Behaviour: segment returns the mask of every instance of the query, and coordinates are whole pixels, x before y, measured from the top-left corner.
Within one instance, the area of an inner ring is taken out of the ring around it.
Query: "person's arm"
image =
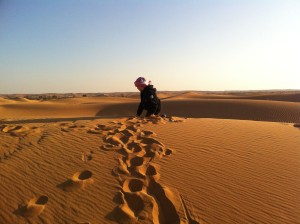
[[[143,108],[142,103],[140,103],[138,108],[137,111],[136,116],[140,116],[142,114],[143,110]]]

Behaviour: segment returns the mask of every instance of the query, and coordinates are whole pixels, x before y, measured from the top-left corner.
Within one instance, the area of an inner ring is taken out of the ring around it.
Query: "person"
[[[146,117],[153,115],[154,115],[158,116],[161,110],[161,103],[159,98],[157,97],[156,92],[156,88],[154,88],[150,81],[146,80],[146,78],[142,77],[138,77],[134,83],[134,84],[140,92],[140,98],[141,100],[136,113],[136,116],[140,116],[142,114],[143,110],[147,110]]]

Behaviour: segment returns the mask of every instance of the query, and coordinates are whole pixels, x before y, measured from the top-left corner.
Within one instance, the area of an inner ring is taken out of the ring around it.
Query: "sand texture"
[[[104,223],[145,224],[151,223],[160,224],[231,224],[250,223],[295,224],[300,223],[300,105],[296,94],[241,94],[229,95],[191,93],[161,93],[163,110],[168,116],[164,118],[133,118],[139,101],[136,96],[122,97],[117,96],[69,98],[50,100],[32,100],[22,97],[14,99],[0,97],[0,224],[13,223],[27,224],[44,223],[81,223],[100,224]]]

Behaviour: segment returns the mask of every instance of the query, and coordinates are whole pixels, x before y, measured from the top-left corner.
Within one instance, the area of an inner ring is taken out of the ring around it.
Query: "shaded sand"
[[[95,97],[91,98],[83,97],[81,98],[72,98],[56,100],[40,101],[31,102],[30,100],[23,101],[15,100],[8,100],[4,99],[4,103],[0,101],[0,119],[15,119],[38,118],[46,118],[69,117],[88,117],[95,116],[103,110],[103,109],[112,105],[117,105],[121,106],[125,103],[134,102],[138,101],[136,99],[113,97]],[[117,115],[115,114],[105,114],[110,116]]]
[[[134,114],[138,101],[133,97],[90,97],[42,101],[14,100],[0,99],[0,223],[117,223],[197,224],[201,223],[285,223],[289,224],[300,223],[300,187],[299,177],[300,173],[300,104],[296,102],[249,99],[241,99],[250,96],[204,95],[197,93],[172,93],[163,100],[164,111],[177,117],[141,119],[124,117]],[[208,119],[204,117],[219,118]]]

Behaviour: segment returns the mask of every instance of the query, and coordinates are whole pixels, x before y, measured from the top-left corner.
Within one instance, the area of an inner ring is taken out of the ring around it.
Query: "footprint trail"
[[[160,177],[158,165],[154,163],[156,159],[161,159],[172,154],[173,151],[160,142],[155,138],[156,134],[152,131],[142,130],[143,125],[148,123],[159,124],[166,123],[167,119],[159,119],[155,118],[145,119],[132,118],[121,122],[113,122],[113,128],[102,127],[106,132],[103,138],[104,145],[100,148],[103,150],[112,150],[118,152],[118,165],[113,169],[113,173],[120,182],[119,191],[114,198],[118,205],[107,217],[121,223],[160,223],[158,224],[170,223],[174,224],[178,223],[191,223],[181,197],[177,190],[162,185],[159,181]]]

